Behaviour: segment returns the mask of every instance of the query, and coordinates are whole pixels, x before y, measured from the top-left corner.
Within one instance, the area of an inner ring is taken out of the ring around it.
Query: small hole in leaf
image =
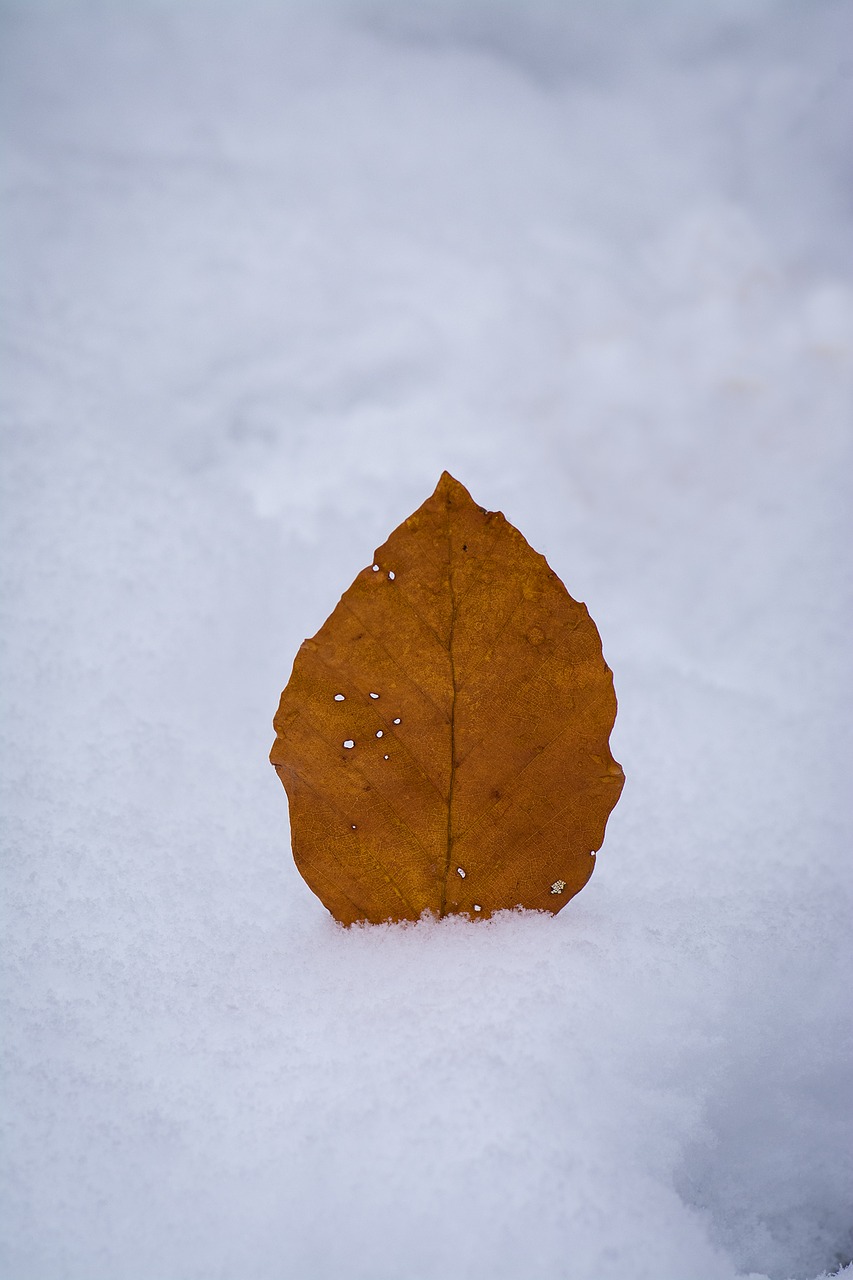
[[[356,824],[351,824],[351,828],[352,830],[356,830],[357,828]]]
[[[354,740],[349,739],[344,741],[342,745],[346,749],[351,749],[355,746]]]
[[[373,564],[372,567],[372,571],[374,572],[378,572],[379,568],[378,564]]]
[[[345,700],[345,695],[338,693],[334,695],[334,701],[341,701]]]
[[[394,571],[389,571],[388,576],[389,580],[394,580],[396,575],[395,575]]]
[[[401,723],[401,719],[402,718],[398,717],[393,720],[393,724],[397,725]]]
[[[556,895],[561,894],[566,887],[566,882],[560,879],[556,881],[551,885],[550,892],[551,894]]]
[[[474,904],[473,909],[474,911],[479,913],[481,910],[481,906],[478,904]]]
[[[368,696],[372,699],[378,699],[380,695],[379,694],[378,692],[370,692]]]
[[[388,754],[384,755],[383,759],[387,761],[390,758]]]
[[[382,738],[384,735],[384,731],[382,730],[378,730],[380,731],[377,731],[375,736],[378,738]]]
[[[465,870],[460,867],[457,868],[457,873],[463,880],[466,876]]]

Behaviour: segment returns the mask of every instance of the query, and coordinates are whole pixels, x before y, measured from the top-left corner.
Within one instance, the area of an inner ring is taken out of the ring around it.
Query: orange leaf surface
[[[424,912],[482,917],[513,906],[556,912],[587,883],[625,777],[608,744],[617,708],[611,672],[603,659],[600,638],[585,606],[573,600],[556,574],[501,513],[480,509],[462,485],[445,472],[432,496],[392,533],[344,595],[320,631],[301,646],[274,721],[277,736],[270,757],[288,793],[294,858],[300,873],[340,922],[416,919]]]

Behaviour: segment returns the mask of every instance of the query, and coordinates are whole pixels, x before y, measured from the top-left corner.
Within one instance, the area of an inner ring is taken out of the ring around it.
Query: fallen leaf
[[[301,874],[338,921],[415,920],[425,912],[483,917],[513,906],[558,912],[587,882],[625,776],[608,749],[617,703],[597,630],[584,605],[572,599],[558,577],[502,514],[478,507],[465,488],[445,471],[433,495],[395,530],[355,580],[318,633],[301,646],[274,721],[277,736],[270,757],[288,793],[294,858]]]

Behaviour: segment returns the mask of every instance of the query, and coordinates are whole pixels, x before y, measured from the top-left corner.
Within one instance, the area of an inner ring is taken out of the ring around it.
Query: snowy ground
[[[850,483],[853,263],[849,126],[853,113],[853,9],[833,0],[622,0],[352,0],[332,6],[3,0],[0,44],[3,140],[3,807],[6,908],[1,1275],[9,1280],[594,1280],[810,1280],[853,1257],[853,1155],[850,1020]],[[285,795],[267,762],[273,713],[294,654],[389,531],[428,495],[444,467],[519,526],[597,619],[621,704],[612,746],[628,777],[592,882],[561,915],[342,931],[303,885],[290,860]]]

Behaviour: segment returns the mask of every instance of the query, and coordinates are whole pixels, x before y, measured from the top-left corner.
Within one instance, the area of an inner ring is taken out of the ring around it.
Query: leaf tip
[[[468,490],[445,469],[441,474],[434,493],[434,497],[466,502],[473,504],[473,500]]]

